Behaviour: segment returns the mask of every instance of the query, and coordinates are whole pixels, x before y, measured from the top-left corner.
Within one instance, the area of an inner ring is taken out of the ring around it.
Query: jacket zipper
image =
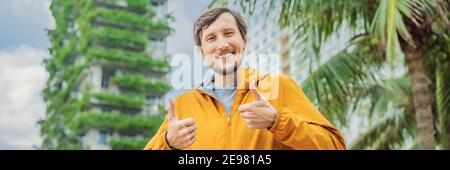
[[[226,112],[225,114],[227,115],[226,125],[229,126],[231,125],[231,120],[230,115],[231,117],[231,111],[229,116]],[[219,105],[219,107],[223,107],[221,108],[226,111],[225,109],[216,97],[208,94],[206,92],[207,95],[215,99],[216,101]]]
[[[240,100],[238,101],[233,101],[233,105],[231,110],[230,113],[230,114],[225,113],[227,116],[226,125],[229,126],[231,125],[231,115],[233,111],[234,107],[238,107],[234,105],[241,103],[242,99],[243,101],[243,96],[239,96],[237,95],[242,95],[246,94],[248,90],[240,93],[242,93],[243,94],[238,93],[241,91],[238,90],[236,93],[235,98],[236,100],[236,97],[239,97]],[[201,90],[200,91],[207,95],[211,97],[218,102],[219,106],[223,108],[222,109],[226,111],[222,104],[219,101],[216,97],[205,92]]]

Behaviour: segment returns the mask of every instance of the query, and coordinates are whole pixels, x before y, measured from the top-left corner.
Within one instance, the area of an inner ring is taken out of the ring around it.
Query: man
[[[208,65],[214,72],[214,76],[200,87],[191,90],[177,97],[175,101],[169,101],[169,112],[161,127],[145,148],[149,150],[188,149],[244,149],[273,150],[280,149],[284,150],[297,149],[346,149],[344,140],[340,132],[322,115],[314,107],[304,94],[296,82],[286,75],[275,75],[263,74],[251,69],[240,67],[247,42],[247,26],[240,14],[227,8],[215,8],[206,12],[197,19],[194,25],[194,37],[203,60],[207,61]]]

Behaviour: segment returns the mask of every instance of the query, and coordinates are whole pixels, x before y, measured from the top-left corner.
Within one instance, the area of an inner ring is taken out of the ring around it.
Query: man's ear
[[[201,58],[204,59],[204,54],[202,48],[201,50],[201,46],[196,46],[196,49],[198,56],[199,54]]]

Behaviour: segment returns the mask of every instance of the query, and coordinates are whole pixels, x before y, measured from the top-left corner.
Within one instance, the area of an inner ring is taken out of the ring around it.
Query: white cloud
[[[32,145],[39,146],[41,141],[39,134],[39,128],[36,122],[45,115],[45,105],[40,94],[42,89],[44,88],[45,82],[48,76],[42,64],[42,60],[49,54],[43,49],[37,49],[24,45],[22,45],[17,48],[8,50],[0,51],[0,79],[0,144],[5,146],[0,146],[0,149],[32,149]]]

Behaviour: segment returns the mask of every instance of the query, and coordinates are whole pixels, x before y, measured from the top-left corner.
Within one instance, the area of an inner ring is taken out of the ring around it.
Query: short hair
[[[195,42],[197,46],[201,46],[201,37],[203,29],[207,28],[215,21],[216,21],[219,16],[224,13],[230,13],[234,18],[242,38],[246,41],[247,29],[247,25],[245,22],[243,17],[237,12],[231,9],[224,7],[217,7],[219,8],[214,8],[209,10],[205,12],[200,16],[197,19],[194,24],[193,30],[194,38]]]

